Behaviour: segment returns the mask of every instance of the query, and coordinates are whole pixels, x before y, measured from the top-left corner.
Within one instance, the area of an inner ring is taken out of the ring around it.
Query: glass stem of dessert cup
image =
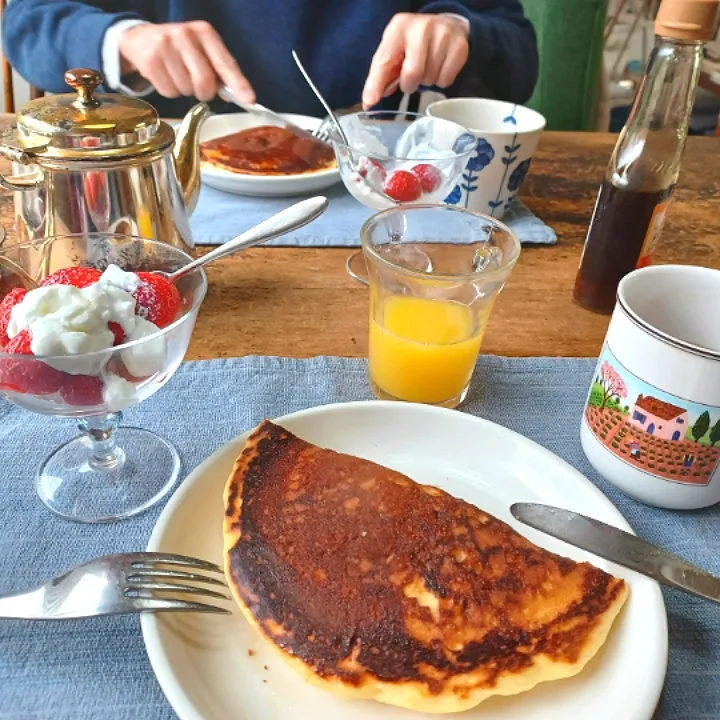
[[[117,446],[115,432],[119,426],[122,416],[119,411],[105,416],[86,418],[79,421],[78,426],[90,443],[90,450],[87,461],[90,468],[97,471],[112,470],[120,468],[125,462],[125,453],[123,449]]]
[[[180,461],[177,451],[168,441],[148,430],[121,425],[122,413],[117,412],[81,418],[77,424],[82,434],[56,449],[43,463],[37,473],[35,481],[38,497],[48,508],[65,519],[85,523],[107,523],[136,515],[152,507],[170,492],[179,475]]]

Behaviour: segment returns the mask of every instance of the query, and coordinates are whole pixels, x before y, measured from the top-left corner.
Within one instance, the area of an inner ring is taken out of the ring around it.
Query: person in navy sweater
[[[532,95],[538,65],[535,33],[518,0],[130,0],[11,0],[3,17],[3,44],[10,63],[28,82],[49,92],[68,92],[63,79],[64,70],[78,66],[103,70],[108,88],[147,97],[164,117],[178,117],[195,99],[212,100],[223,83],[248,103],[257,100],[277,111],[317,115],[321,109],[291,58],[291,50],[296,49],[309,73],[333,107],[344,108],[362,102],[365,107],[397,107],[399,92],[384,99],[384,90],[399,77],[399,91],[413,94],[420,87],[440,89],[447,96],[482,96],[523,103]],[[232,109],[216,103],[215,110]]]

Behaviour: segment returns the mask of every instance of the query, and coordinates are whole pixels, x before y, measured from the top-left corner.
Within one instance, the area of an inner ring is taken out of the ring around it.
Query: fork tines
[[[227,589],[223,569],[216,564],[186,556],[160,553],[144,553],[131,562],[126,575],[126,584],[125,595],[146,610],[170,609],[228,613],[226,609],[182,598],[184,594],[192,596],[226,600],[232,600],[229,594],[203,585],[208,585]],[[213,573],[222,576],[216,578]]]

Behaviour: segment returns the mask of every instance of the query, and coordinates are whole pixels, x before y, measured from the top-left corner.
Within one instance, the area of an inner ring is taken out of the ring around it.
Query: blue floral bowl
[[[461,178],[445,199],[446,203],[459,206],[500,219],[505,213],[518,192],[529,169],[536,146],[546,123],[545,118],[539,113],[523,106],[494,100],[475,98],[459,98],[437,101],[427,106],[426,113],[430,116],[452,121],[470,129],[476,139],[475,149],[469,158]]]

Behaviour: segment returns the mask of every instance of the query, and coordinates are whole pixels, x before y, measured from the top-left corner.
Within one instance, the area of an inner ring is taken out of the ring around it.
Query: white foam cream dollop
[[[30,332],[32,353],[37,356],[72,356],[112,349],[114,341],[113,333],[109,328],[109,323],[118,323],[128,340],[142,338],[158,331],[158,327],[135,314],[136,302],[132,294],[140,282],[136,274],[126,272],[114,265],[110,265],[97,282],[82,289],[67,285],[52,285],[31,290],[12,310],[7,332],[10,339],[26,328]],[[164,338],[160,337],[156,342],[152,341],[121,352],[125,361],[124,353],[128,351],[133,369],[127,368],[134,374],[147,376],[157,372],[160,352],[157,346],[162,343],[162,356],[164,360]],[[65,360],[57,358],[47,364],[71,374],[98,374],[112,355],[109,351],[90,358],[69,357]]]

